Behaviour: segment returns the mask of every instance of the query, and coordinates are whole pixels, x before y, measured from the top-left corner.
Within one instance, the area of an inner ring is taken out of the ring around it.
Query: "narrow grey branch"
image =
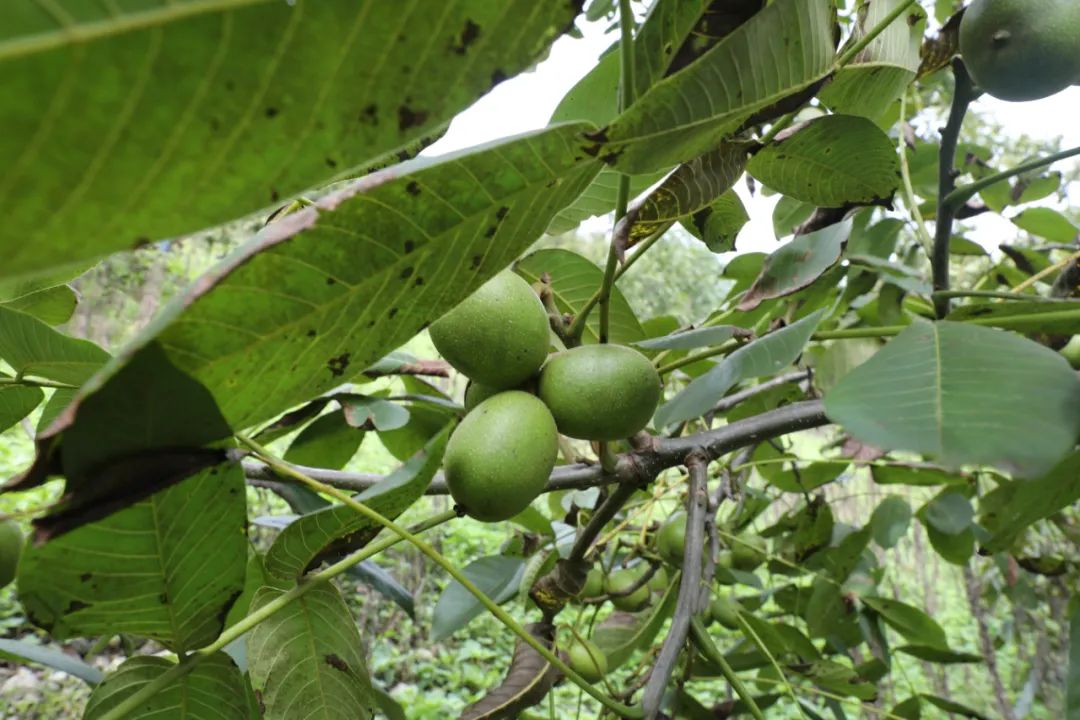
[[[811,379],[812,371],[808,369],[784,374],[727,396],[720,400],[712,411],[713,415],[726,412],[745,401],[777,387],[791,383],[797,383]]]
[[[679,656],[686,643],[692,618],[700,611],[702,573],[707,497],[707,471],[709,458],[699,451],[695,451],[685,461],[689,472],[686,526],[682,573],[675,611],[668,634],[663,644],[643,693],[642,702],[645,720],[652,720],[657,717],[663,696]]]
[[[619,455],[613,473],[606,473],[600,466],[581,463],[556,467],[551,475],[545,492],[569,489],[582,489],[616,482],[638,486],[652,481],[660,471],[683,464],[692,451],[700,451],[711,460],[732,451],[796,431],[828,425],[821,401],[815,400],[792,404],[712,430],[681,438],[653,438],[648,442],[642,442],[637,450]],[[359,492],[367,489],[383,479],[381,475],[349,472],[297,466],[300,471],[315,479],[341,489]],[[281,481],[279,477],[265,465],[250,460],[243,463],[245,474],[249,481]],[[444,478],[438,473],[425,492],[431,495],[448,494]]]

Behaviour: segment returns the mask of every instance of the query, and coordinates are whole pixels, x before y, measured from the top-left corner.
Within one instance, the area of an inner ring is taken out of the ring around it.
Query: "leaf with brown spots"
[[[207,0],[175,3],[105,3],[109,10],[25,9],[22,2],[0,4],[0,165],[0,203],[6,211],[0,234],[0,275],[12,277],[191,233],[241,217],[330,182],[396,159],[398,152],[439,131],[452,117],[489,91],[493,80],[514,76],[539,61],[580,12],[580,2],[462,0],[437,6],[369,0],[303,0],[241,3]]]
[[[852,222],[847,220],[806,235],[799,235],[773,253],[766,259],[761,272],[741,299],[737,309],[743,311],[753,310],[765,300],[790,295],[810,285],[838,262],[852,228]]]
[[[792,198],[823,207],[839,207],[849,203],[880,204],[887,202],[899,186],[899,162],[894,144],[877,125],[863,117],[847,115],[829,115],[796,126],[777,136],[776,140],[763,148],[752,157],[747,167],[752,176],[771,188]]]
[[[250,631],[247,637],[247,653],[252,687],[261,697],[264,720],[295,720],[299,708],[303,709],[302,716],[310,720],[368,720],[374,716],[377,704],[363,656],[363,650],[356,623],[337,589],[331,583],[319,583]],[[283,595],[284,590],[263,586],[252,600],[252,612]]]

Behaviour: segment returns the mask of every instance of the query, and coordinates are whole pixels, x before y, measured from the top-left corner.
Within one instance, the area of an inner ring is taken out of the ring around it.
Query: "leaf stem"
[[[63,389],[76,389],[77,386],[61,382],[33,377],[20,376],[14,377],[4,377],[0,376],[0,385],[13,385],[33,387]]]
[[[631,9],[630,0],[619,0],[621,37],[620,42],[620,54],[621,72],[619,102],[619,112],[624,112],[634,103],[634,41],[633,32],[635,23]],[[615,274],[618,264],[619,250],[615,241],[615,231],[613,231],[599,298],[599,343],[607,343],[609,338],[610,310],[611,289],[615,279]],[[615,208],[614,227],[618,226],[619,221],[626,215],[630,189],[630,176],[624,173],[619,176]]]
[[[1080,155],[1080,145],[1060,152],[1030,160],[1007,170],[995,174],[955,189],[944,198],[943,202],[955,208],[959,207],[965,203],[978,192],[996,183],[1027,172],[1044,167],[1064,159]]]
[[[840,55],[837,59],[835,65],[837,69],[849,63],[910,7],[915,4],[916,0],[906,0],[895,8],[868,32]]]
[[[962,61],[956,58],[952,65],[955,84],[950,113],[945,127],[942,131],[939,156],[938,203],[934,243],[931,258],[934,291],[948,291],[950,282],[950,241],[957,207],[946,201],[954,191],[956,177],[955,158],[959,137],[968,107],[979,95]],[[948,298],[935,298],[934,303],[936,316],[941,319],[949,313],[951,304]]]
[[[673,371],[702,360],[721,355],[724,355],[736,349],[742,343],[730,340],[720,345],[691,353],[682,358],[673,361],[657,368],[657,372],[661,375],[665,375]]]
[[[363,561],[402,541],[402,536],[393,535],[368,545],[320,571],[301,579],[298,585],[247,615],[235,624],[225,629],[214,642],[189,654],[174,666],[161,675],[148,682],[101,717],[100,720],[119,720],[135,710],[142,703],[173,682],[193,671],[201,662],[240,637],[312,589],[343,573]],[[413,527],[411,533],[421,533],[455,518],[457,513],[451,510],[431,517]]]
[[[238,434],[236,438],[251,449],[261,460],[281,474],[291,477],[307,485],[314,490],[327,494],[371,520],[385,527],[417,548],[422,553],[442,568],[469,592],[500,622],[569,679],[587,692],[608,709],[629,720],[636,720],[642,717],[641,712],[613,700],[585,680],[573,670],[473,583],[466,575],[428,543],[420,539],[413,533],[342,491],[311,478],[273,455],[253,440]]]
[[[916,225],[918,237],[928,257],[932,256],[933,241],[926,228],[926,222],[922,215],[915,196],[907,153],[906,135],[904,129],[907,125],[907,99],[908,93],[906,89],[901,98],[900,120],[901,124],[899,135],[898,150],[905,201]]]
[[[690,632],[695,644],[707,660],[717,665],[725,679],[746,706],[749,713],[756,720],[766,720],[764,715],[748,689],[712,641],[700,619],[695,617],[691,621]]]
[[[949,298],[977,297],[1021,301],[1028,301],[1052,303],[1068,302],[1062,298],[1052,298],[1015,292],[972,290],[948,290],[931,293],[933,298],[943,297]]]

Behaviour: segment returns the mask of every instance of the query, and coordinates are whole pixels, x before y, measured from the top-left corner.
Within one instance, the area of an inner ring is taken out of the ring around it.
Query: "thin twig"
[[[938,203],[934,243],[932,255],[933,289],[937,291],[948,291],[950,282],[950,243],[957,206],[946,201],[955,188],[956,173],[955,158],[959,137],[968,107],[979,95],[962,61],[956,58],[952,65],[955,84],[950,113],[945,127],[942,131],[939,158]],[[941,319],[949,313],[951,304],[948,298],[934,298],[935,313]]]
[[[675,611],[670,627],[643,693],[642,704],[646,720],[652,720],[657,717],[663,696],[678,658],[686,643],[692,618],[701,610],[701,589],[707,495],[707,470],[710,457],[695,452],[689,455],[685,462],[689,473],[687,507],[687,515],[682,572]]]
[[[802,382],[811,379],[812,370],[801,370],[777,376],[771,379],[722,398],[712,410],[711,414],[718,414],[726,412],[740,404],[758,395],[786,384]]]

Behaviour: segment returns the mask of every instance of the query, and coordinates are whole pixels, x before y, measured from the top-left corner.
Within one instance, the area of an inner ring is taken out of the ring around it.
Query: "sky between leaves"
[[[425,151],[424,155],[435,156],[545,126],[552,112],[565,93],[592,68],[600,54],[618,38],[608,21],[587,22],[582,15],[577,24],[583,36],[580,40],[565,35],[555,42],[548,58],[534,69],[503,83],[455,118],[445,136]],[[1014,137],[1024,134],[1037,138],[1062,137],[1062,148],[1080,145],[1080,124],[1075,121],[1080,104],[1080,85],[1035,103],[1009,103],[984,96],[975,104],[975,111],[993,117]],[[772,229],[771,214],[778,197],[751,196],[744,183],[738,183],[736,189],[745,203],[751,219],[738,237],[738,251],[772,251],[778,244]],[[1017,228],[994,212],[971,221],[975,230],[967,236],[992,251],[1016,235]],[[581,226],[585,232],[606,233],[610,228],[610,218],[595,218]],[[1080,189],[1074,185],[1070,190],[1071,197],[1080,196]]]

